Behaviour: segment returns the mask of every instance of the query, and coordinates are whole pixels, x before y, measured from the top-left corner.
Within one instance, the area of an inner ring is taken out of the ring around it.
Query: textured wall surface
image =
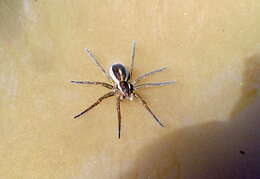
[[[259,124],[260,94],[260,0],[221,0],[217,1],[193,0],[128,0],[87,0],[83,1],[59,0],[0,0],[0,7],[0,143],[0,177],[7,179],[64,179],[145,178],[208,179],[220,179],[224,178],[249,179],[260,178],[259,163],[260,135]],[[89,47],[107,69],[114,62],[121,62],[129,66],[132,39],[137,41],[136,59],[134,77],[149,71],[166,66],[167,70],[144,80],[144,82],[154,82],[170,80],[177,80],[177,85],[144,89],[139,92],[148,102],[151,108],[167,127],[162,129],[145,110],[136,99],[132,102],[126,101],[122,103],[122,139],[117,138],[116,98],[108,99],[87,114],[76,120],[72,117],[90,105],[109,90],[96,86],[86,86],[70,84],[70,80],[106,81],[104,77],[84,52],[85,47]]]

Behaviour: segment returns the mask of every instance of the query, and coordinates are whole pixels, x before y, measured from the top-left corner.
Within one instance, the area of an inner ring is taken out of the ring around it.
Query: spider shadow
[[[123,174],[123,178],[174,178],[178,179],[182,178],[217,179],[233,178],[240,179],[253,179],[260,178],[260,172],[259,168],[260,158],[259,152],[260,146],[260,132],[257,126],[260,126],[259,115],[260,98],[258,94],[260,87],[260,53],[249,58],[245,59],[245,68],[243,74],[243,82],[241,88],[242,95],[234,107],[230,114],[230,120],[227,122],[210,122],[205,124],[189,127],[176,131],[146,147],[141,150],[134,162],[132,169]]]

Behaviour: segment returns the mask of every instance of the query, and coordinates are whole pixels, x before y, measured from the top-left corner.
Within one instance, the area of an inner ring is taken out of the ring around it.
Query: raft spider
[[[132,74],[134,64],[135,52],[135,40],[132,44],[131,59],[131,64],[129,72],[124,65],[118,63],[116,64],[112,64],[108,72],[105,70],[96,58],[88,48],[84,49],[90,58],[97,66],[103,73],[109,81],[112,81],[112,84],[104,82],[82,81],[71,81],[71,83],[83,84],[96,85],[100,85],[104,87],[113,90],[106,94],[101,97],[93,104],[82,112],[73,117],[77,118],[84,114],[96,106],[100,103],[105,99],[113,96],[117,96],[117,104],[116,104],[118,120],[118,138],[120,138],[121,128],[121,119],[120,102],[125,99],[133,100],[134,96],[135,97],[140,100],[146,109],[153,117],[160,126],[164,128],[164,126],[151,110],[144,99],[138,94],[135,91],[140,88],[158,86],[162,86],[177,83],[174,81],[162,82],[152,83],[148,83],[138,84],[138,82],[147,77],[155,73],[160,72],[166,69],[165,67],[144,74],[140,76],[135,80],[131,82],[130,81]]]

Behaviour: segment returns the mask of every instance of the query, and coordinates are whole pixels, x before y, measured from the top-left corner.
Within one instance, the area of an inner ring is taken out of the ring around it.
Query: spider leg
[[[135,46],[136,42],[134,40],[132,43],[131,59],[131,63],[130,70],[130,78],[132,75],[132,73],[134,65],[135,51]]]
[[[121,128],[121,117],[120,102],[120,97],[121,96],[117,97],[117,106],[116,104],[117,108],[118,122],[118,137],[120,140]]]
[[[108,79],[108,80],[112,80],[111,79],[110,77],[106,71],[98,61],[96,58],[91,52],[88,48],[85,48],[85,50],[88,55],[91,59],[98,67],[105,75]]]
[[[93,108],[103,101],[105,99],[115,95],[115,92],[110,92],[106,94],[101,97],[93,104],[85,110],[79,114],[75,116],[74,117],[74,118],[78,118],[79,117]]]
[[[103,82],[99,82],[85,81],[72,81],[74,80],[70,81],[71,83],[82,84],[87,84],[100,85],[109,89],[113,89],[113,86],[107,83]]]
[[[169,81],[167,82],[150,83],[146,83],[134,86],[134,89],[137,89],[147,87],[159,86],[163,86],[167,85],[174,84],[177,82],[175,81]]]
[[[152,71],[144,74],[140,76],[135,80],[134,80],[132,84],[133,84],[133,85],[137,83],[141,80],[155,73],[163,71],[167,68],[165,67],[155,70]]]
[[[158,121],[158,123],[161,127],[165,127],[164,126],[160,121],[154,114],[149,107],[146,102],[139,94],[135,93],[134,92],[134,96],[138,98],[142,103],[148,112],[153,116],[156,121],[157,123]]]

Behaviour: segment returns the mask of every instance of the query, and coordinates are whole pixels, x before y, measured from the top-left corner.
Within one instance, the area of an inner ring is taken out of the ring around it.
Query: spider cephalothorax
[[[140,95],[135,92],[137,89],[145,87],[158,86],[166,85],[175,83],[175,81],[164,82],[152,83],[136,84],[141,80],[146,77],[152,74],[165,70],[167,68],[161,68],[157,70],[152,71],[140,76],[134,81],[130,82],[132,76],[132,72],[134,63],[135,49],[135,42],[133,42],[131,56],[132,60],[129,72],[125,66],[119,63],[111,65],[110,69],[108,74],[97,60],[90,51],[89,49],[85,49],[87,53],[95,64],[99,67],[100,70],[105,74],[109,81],[112,81],[113,84],[102,82],[80,81],[70,81],[73,83],[84,84],[88,84],[101,85],[107,88],[113,90],[106,94],[101,97],[93,104],[88,108],[73,118],[77,118],[87,112],[91,109],[99,104],[103,100],[112,96],[117,96],[117,103],[118,125],[118,138],[120,138],[121,124],[121,118],[120,101],[126,99],[133,100],[134,96],[135,97],[140,100],[149,113],[150,113],[159,124],[160,126],[164,127],[160,121],[153,113],[145,101]]]

